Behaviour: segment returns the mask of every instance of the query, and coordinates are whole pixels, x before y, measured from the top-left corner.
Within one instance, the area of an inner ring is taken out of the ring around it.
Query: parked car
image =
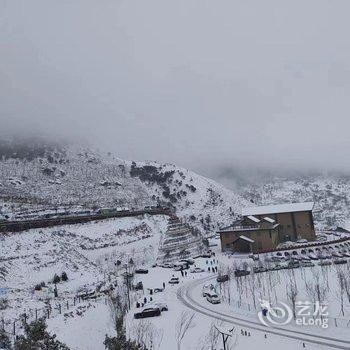
[[[159,265],[164,268],[173,268],[173,264],[168,263],[164,263],[164,264]]]
[[[221,303],[221,301],[218,295],[216,294],[210,294],[206,296],[207,301],[213,304],[217,304]]]
[[[179,278],[175,277],[172,277],[168,283],[171,284],[179,284]]]
[[[211,292],[215,289],[214,288],[213,284],[205,284],[202,289],[202,296],[205,297],[211,293],[213,293]]]
[[[137,274],[148,274],[149,270],[148,272],[148,269],[138,268],[140,269],[136,269],[135,272]]]
[[[194,260],[189,258],[190,259],[183,259],[179,261],[182,262],[189,264],[187,265],[192,265],[196,262]]]
[[[278,263],[276,264],[270,268],[271,271],[275,271],[283,269],[283,266],[280,264]]]
[[[321,266],[328,266],[332,265],[332,262],[329,260],[323,260],[319,261],[318,265]]]
[[[161,312],[159,308],[158,307],[152,308],[152,307],[150,308],[146,308],[140,312],[134,314],[134,318],[137,319],[150,317],[159,316],[161,315]]]
[[[249,275],[250,273],[250,271],[246,270],[235,270],[234,273],[235,277],[239,277]]]
[[[342,256],[339,252],[335,251],[332,251],[331,254],[333,257],[338,258],[342,258]]]
[[[347,260],[346,259],[338,258],[334,260],[334,264],[338,265],[341,264],[346,264],[347,262]]]
[[[310,252],[310,253],[307,254],[308,257],[312,260],[318,260],[318,258],[315,254]]]
[[[165,290],[162,288],[155,288],[154,290],[154,294],[155,293],[163,292]]]
[[[166,303],[158,302],[153,302],[155,303],[148,304],[148,306],[146,307],[159,308],[161,312],[165,311],[168,311],[168,305]]]
[[[204,269],[197,267],[190,270],[192,271],[189,272],[194,273],[200,273],[206,271]]]
[[[300,239],[296,241],[298,242],[296,243],[303,244],[308,243],[308,240],[306,239]]]
[[[281,257],[276,256],[272,256],[271,258],[271,262],[280,262],[281,261]]]
[[[254,273],[258,273],[267,272],[268,270],[266,267],[262,266],[255,266],[254,268],[253,266],[253,271]]]
[[[350,257],[350,253],[346,251],[342,251],[341,253],[343,257]]]
[[[300,262],[300,266],[303,267],[313,267],[314,265],[311,261],[307,260],[303,260]]]
[[[290,261],[288,264],[288,269],[299,268],[300,266],[300,262],[298,261]]]
[[[226,274],[224,275],[219,275],[217,278],[217,282],[225,282],[229,280],[229,276]]]

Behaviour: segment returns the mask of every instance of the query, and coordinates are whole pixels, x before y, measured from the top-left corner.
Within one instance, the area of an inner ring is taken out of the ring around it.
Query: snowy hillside
[[[339,226],[343,226],[350,217],[350,177],[331,175],[323,175],[305,176],[307,175],[293,178],[287,178],[277,177],[254,184],[247,184],[241,187],[241,194],[246,198],[253,201],[257,204],[262,204],[285,203],[287,198],[289,202],[310,201],[315,201],[314,215],[317,227],[324,228]]]
[[[145,206],[158,204],[170,206],[174,209],[179,217],[197,227],[204,233],[213,233],[218,227],[231,222],[240,209],[246,202],[243,198],[215,182],[187,170],[169,164],[163,165],[155,162],[137,163],[116,158],[109,154],[105,155],[82,148],[70,146],[20,146],[14,146],[10,143],[1,143],[0,149],[0,214],[10,214],[16,212],[60,207],[65,206],[69,208],[80,205],[86,208],[111,207],[119,206],[133,208],[141,208]]]

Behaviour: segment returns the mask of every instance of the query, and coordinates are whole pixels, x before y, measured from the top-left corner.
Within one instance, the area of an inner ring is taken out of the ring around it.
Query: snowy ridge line
[[[191,290],[203,283],[207,282],[216,278],[212,276],[197,280],[179,288],[177,292],[177,298],[186,306],[195,311],[210,317],[237,325],[275,335],[318,345],[326,346],[327,348],[349,350],[350,346],[350,341],[337,339],[330,337],[322,336],[318,334],[314,334],[296,331],[278,327],[265,327],[259,323],[230,315],[208,308],[197,302],[191,295]]]
[[[15,232],[22,231],[35,228],[41,228],[57,226],[62,225],[84,223],[86,222],[103,220],[111,218],[120,218],[138,216],[147,214],[150,215],[171,215],[170,209],[153,209],[149,210],[139,210],[124,212],[118,212],[107,214],[97,214],[81,216],[75,216],[45,219],[38,219],[18,221],[10,221],[0,222],[0,232]]]

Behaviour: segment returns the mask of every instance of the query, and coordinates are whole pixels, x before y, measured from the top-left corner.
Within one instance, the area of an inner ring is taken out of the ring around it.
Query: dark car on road
[[[150,317],[159,316],[161,315],[161,312],[159,308],[147,308],[139,312],[134,314],[134,318],[137,319]]]
[[[217,282],[225,282],[229,280],[229,276],[227,275],[219,275],[217,278]]]
[[[239,277],[249,275],[250,273],[250,271],[246,270],[235,270],[234,273],[235,277]]]
[[[148,274],[148,269],[144,269],[140,268],[141,269],[136,269],[135,272],[137,274]]]

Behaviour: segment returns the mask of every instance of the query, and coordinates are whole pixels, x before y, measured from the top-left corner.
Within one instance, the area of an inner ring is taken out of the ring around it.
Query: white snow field
[[[133,283],[143,281],[144,291],[130,291],[131,308],[126,317],[127,335],[148,345],[152,342],[152,349],[177,350],[176,330],[183,313],[194,316],[193,322],[181,343],[181,349],[207,350],[214,341],[212,326],[234,328],[230,341],[233,349],[270,349],[283,343],[284,349],[303,349],[303,342],[307,349],[348,349],[350,340],[347,326],[335,327],[332,323],[328,329],[294,326],[266,327],[260,324],[253,306],[252,281],[255,286],[255,297],[286,301],[286,289],[292,280],[296,281],[301,299],[309,299],[304,287],[320,272],[321,281],[327,281],[330,287],[327,296],[331,317],[349,319],[350,305],[344,293],[344,316],[339,315],[340,297],[336,274],[339,268],[348,273],[350,265],[332,266],[322,269],[318,267],[279,271],[256,274],[253,281],[248,275],[245,283],[232,276],[233,269],[242,261],[240,257],[221,254],[217,239],[211,240],[216,257],[195,259],[195,266],[206,270],[199,273],[192,273],[187,270],[187,276],[182,276],[180,271],[159,267],[151,267],[155,260],[161,235],[166,232],[168,216],[146,216],[130,218],[121,218],[83,224],[33,230],[1,236],[1,287],[5,288],[9,306],[0,312],[0,317],[5,319],[5,328],[11,333],[14,319],[16,321],[16,333],[22,333],[20,316],[25,311],[31,321],[35,318],[35,308],[41,317],[45,313],[47,305],[51,305],[50,317],[47,321],[49,330],[73,350],[104,350],[103,341],[106,334],[115,335],[108,297],[101,295],[96,299],[83,301],[74,298],[80,290],[92,291],[97,286],[105,286],[109,283],[121,282],[120,274],[124,271],[115,266],[116,260],[126,262],[132,257],[136,266],[149,269],[149,274],[136,274]],[[202,285],[216,279],[217,273],[207,273],[208,267],[217,267],[221,271],[231,273],[231,280],[222,284],[221,289],[217,287],[223,303],[214,306],[201,296]],[[136,301],[143,303],[146,296],[147,302],[144,306],[150,305],[150,296],[154,302],[166,303],[169,309],[157,317],[135,320],[133,316],[137,310]],[[58,298],[54,298],[52,279],[55,273],[60,274],[67,271],[68,281],[58,283]],[[166,290],[150,295],[149,288],[162,288],[164,282]],[[41,291],[34,291],[34,286],[43,281],[47,285]],[[179,284],[174,286],[167,282],[174,276],[179,278]],[[236,307],[239,299],[243,305],[250,304],[250,310]],[[214,349],[222,349],[221,337]]]

